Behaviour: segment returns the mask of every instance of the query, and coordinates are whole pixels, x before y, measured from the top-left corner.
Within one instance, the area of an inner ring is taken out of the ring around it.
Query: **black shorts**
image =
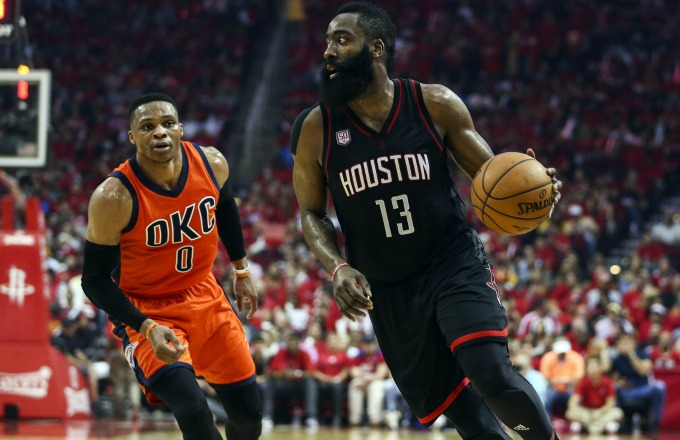
[[[500,292],[480,241],[474,231],[467,231],[454,239],[442,254],[422,273],[400,284],[371,283],[373,310],[369,313],[383,355],[399,389],[420,421],[425,424],[433,422],[451,403],[468,382],[462,369],[455,358],[455,351],[462,346],[484,339],[507,343],[507,320],[505,310],[500,301]]]

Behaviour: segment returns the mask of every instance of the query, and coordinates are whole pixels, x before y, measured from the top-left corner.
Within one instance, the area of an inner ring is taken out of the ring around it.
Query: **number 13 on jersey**
[[[379,207],[382,218],[386,236],[389,238],[393,236],[392,229],[389,222],[387,209],[396,210],[405,221],[396,222],[396,228],[399,235],[406,235],[414,233],[415,231],[410,210],[410,207],[407,195],[403,194],[391,197],[391,208],[388,207],[384,200],[376,200],[375,204]]]

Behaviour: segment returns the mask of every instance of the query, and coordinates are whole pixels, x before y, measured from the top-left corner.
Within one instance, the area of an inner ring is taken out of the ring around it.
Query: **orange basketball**
[[[525,154],[516,152],[507,152],[496,155],[484,163],[472,181],[471,198],[474,211],[483,224],[492,230],[503,234],[512,235],[524,234],[534,229],[549,216],[554,201],[551,177],[547,175],[545,167],[535,159]]]

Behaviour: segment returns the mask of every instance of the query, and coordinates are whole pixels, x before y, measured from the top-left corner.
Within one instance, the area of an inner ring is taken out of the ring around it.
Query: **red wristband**
[[[345,262],[338,264],[333,271],[331,277],[332,281],[335,281],[336,276],[339,269],[346,266],[348,267],[350,266],[349,263]]]

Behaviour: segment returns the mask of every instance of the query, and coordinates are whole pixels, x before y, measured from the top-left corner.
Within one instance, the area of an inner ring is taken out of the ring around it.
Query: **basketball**
[[[483,224],[493,231],[508,235],[517,235],[527,233],[533,230],[549,216],[554,201],[551,177],[546,173],[546,169],[540,162],[528,155],[516,152],[507,152],[496,155],[484,163],[473,179],[471,191],[471,200],[474,211]]]

